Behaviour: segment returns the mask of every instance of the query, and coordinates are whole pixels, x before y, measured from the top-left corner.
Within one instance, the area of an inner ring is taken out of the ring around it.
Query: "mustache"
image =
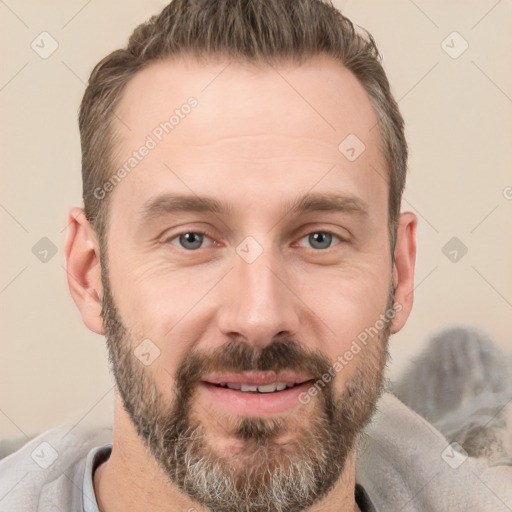
[[[241,341],[231,340],[211,352],[203,353],[196,351],[190,352],[181,363],[176,375],[176,380],[178,388],[182,389],[194,382],[200,381],[202,377],[213,372],[230,372],[269,371],[277,372],[286,370],[307,373],[319,378],[328,371],[331,365],[327,357],[321,352],[303,348],[295,339],[284,340],[280,339],[271,342],[263,347],[257,347]]]

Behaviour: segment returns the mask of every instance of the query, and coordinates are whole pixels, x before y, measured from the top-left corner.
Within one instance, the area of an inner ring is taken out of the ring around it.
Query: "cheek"
[[[197,302],[207,285],[207,275],[203,272],[184,271],[171,265],[165,258],[151,257],[133,251],[133,255],[115,255],[116,267],[110,270],[112,285],[116,292],[116,302],[124,319],[132,328],[145,333],[150,331],[160,336],[171,329],[187,312]]]
[[[355,336],[363,329],[374,324],[386,307],[391,279],[391,273],[383,268],[377,268],[371,265],[360,265],[358,269],[352,268],[345,271],[334,272],[324,275],[310,273],[307,277],[302,276],[300,285],[304,295],[304,300],[325,323],[332,336],[338,340],[346,340]]]
[[[150,263],[142,262],[142,257],[131,260],[118,258],[119,263],[112,272],[111,283],[116,292],[115,299],[123,322],[130,334],[131,341],[135,349],[144,340],[148,339],[157,346],[158,357],[148,370],[162,389],[173,384],[172,376],[176,375],[179,365],[190,351],[204,335],[205,329],[211,322],[213,309],[209,304],[210,296],[204,294],[219,281],[218,273],[212,269],[196,269],[185,272],[170,268],[168,261],[160,261],[154,258]]]
[[[315,286],[307,290],[308,304],[314,305],[314,312],[321,320],[324,335],[317,336],[317,348],[325,354],[331,363],[331,369],[335,376],[336,387],[340,392],[345,386],[346,382],[352,379],[356,369],[369,363],[370,359],[378,358],[383,348],[382,337],[386,328],[386,312],[391,276],[390,272],[372,270],[368,267],[361,267],[359,271],[341,276],[333,276],[321,286],[322,280],[318,279]]]

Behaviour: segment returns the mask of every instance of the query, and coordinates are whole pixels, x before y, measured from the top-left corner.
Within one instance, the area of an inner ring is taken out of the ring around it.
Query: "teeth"
[[[228,388],[240,390],[243,392],[250,392],[271,393],[275,391],[281,391],[287,388],[293,386],[293,383],[289,385],[286,383],[270,383],[270,384],[258,386],[254,385],[236,384],[227,384]]]
[[[258,391],[261,393],[267,393],[274,392],[276,389],[276,385],[275,383],[271,383],[271,384],[260,386],[258,386]]]
[[[258,386],[248,385],[242,384],[241,387],[241,391],[244,392],[254,392],[258,391]]]
[[[295,382],[277,382],[259,386],[255,385],[251,385],[236,383],[231,383],[221,382],[216,385],[225,388],[227,388],[244,392],[248,392],[271,393],[277,391],[282,391],[288,388],[291,388],[295,386]]]

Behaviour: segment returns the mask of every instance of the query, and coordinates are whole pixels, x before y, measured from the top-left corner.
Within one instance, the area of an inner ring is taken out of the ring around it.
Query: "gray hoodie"
[[[376,413],[359,439],[356,468],[356,482],[364,489],[376,512],[512,512],[512,467],[505,465],[489,466],[487,459],[467,457],[463,449],[455,443],[450,444],[443,435],[424,419],[407,407],[393,395],[385,393],[378,402]],[[17,451],[0,461],[0,512],[94,512],[96,504],[91,478],[94,455],[105,456],[106,450],[100,448],[112,443],[112,425],[92,425],[82,422],[77,425],[67,423],[37,436]]]

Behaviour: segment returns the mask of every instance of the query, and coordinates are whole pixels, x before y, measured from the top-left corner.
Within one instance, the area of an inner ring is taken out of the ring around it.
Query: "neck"
[[[173,503],[173,510],[180,511],[208,512],[182,493],[171,483],[137,434],[129,417],[122,405],[120,397],[116,394],[114,417],[112,451],[109,459],[96,470],[93,480],[97,502],[101,512],[123,512],[127,510],[134,512],[163,512],[169,510],[169,503]],[[352,450],[347,459],[344,470],[336,485],[327,496],[308,510],[308,512],[324,512],[359,511],[354,499],[355,479],[355,450]]]

